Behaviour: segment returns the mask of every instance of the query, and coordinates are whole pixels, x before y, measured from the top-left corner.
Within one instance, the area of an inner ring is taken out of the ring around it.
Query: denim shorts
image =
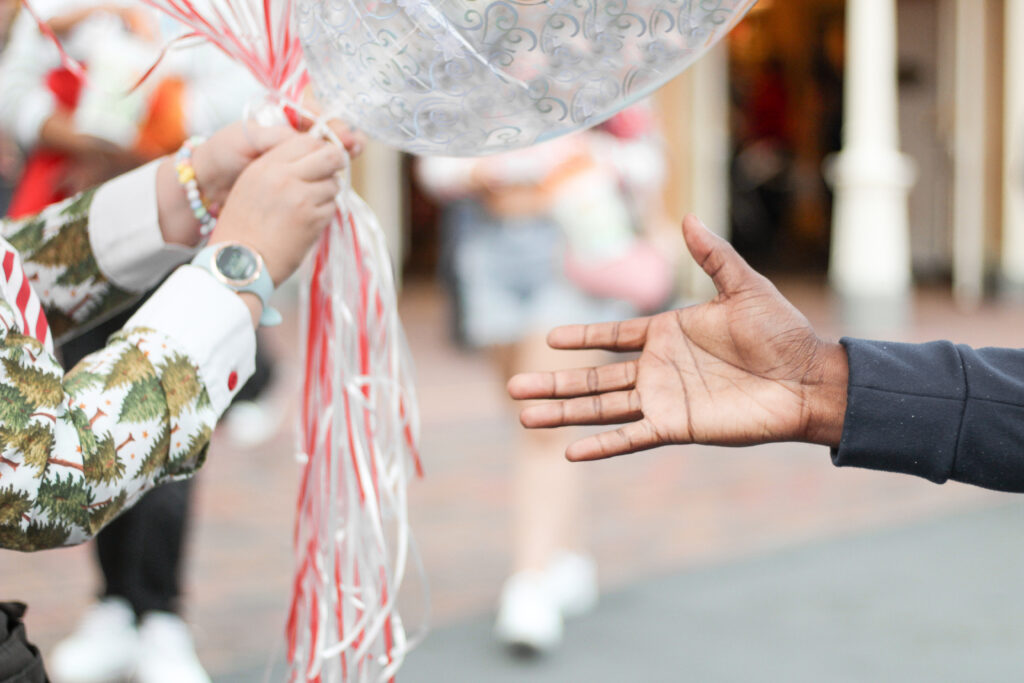
[[[452,266],[461,315],[462,334],[469,344],[479,347],[516,342],[532,334],[545,333],[552,327],[566,324],[603,322],[633,316],[632,308],[624,302],[590,296],[567,279],[564,272],[564,237],[559,226],[548,218],[496,219],[477,204],[464,203],[450,233],[454,241],[451,247]]]

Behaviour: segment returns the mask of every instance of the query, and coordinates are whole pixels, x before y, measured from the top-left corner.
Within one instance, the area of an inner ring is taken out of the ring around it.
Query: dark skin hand
[[[574,461],[601,459],[671,444],[705,444],[740,446],[779,441],[803,441],[837,446],[841,437],[848,379],[847,356],[842,346],[818,337],[807,320],[768,280],[751,269],[727,242],[706,229],[695,216],[687,216],[682,228],[690,254],[712,279],[719,294],[707,303],[630,321],[560,327],[549,333],[548,343],[554,349],[603,349],[619,352],[640,352],[637,358],[598,367],[518,375],[509,380],[508,391],[515,399],[556,399],[523,409],[520,420],[527,428],[624,424],[619,428],[583,438],[569,445],[565,457]]]

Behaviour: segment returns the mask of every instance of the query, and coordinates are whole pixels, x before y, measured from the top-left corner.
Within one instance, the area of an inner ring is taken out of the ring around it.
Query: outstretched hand
[[[636,358],[599,367],[516,375],[507,386],[514,399],[557,399],[523,409],[520,420],[527,428],[624,424],[620,428],[577,440],[565,452],[569,460],[593,460],[654,448],[662,445],[696,443],[738,446],[777,441],[808,441],[835,446],[839,442],[845,410],[848,370],[845,349],[818,337],[806,319],[768,280],[754,271],[726,241],[708,231],[696,217],[688,215],[683,224],[684,239],[693,258],[712,279],[719,294],[707,303],[630,321],[560,327],[549,333],[548,344],[555,349],[603,349],[619,352],[640,352]]]

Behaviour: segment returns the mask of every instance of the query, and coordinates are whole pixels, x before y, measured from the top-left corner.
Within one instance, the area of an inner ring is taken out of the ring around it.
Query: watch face
[[[215,264],[218,271],[226,278],[237,283],[246,284],[250,283],[258,273],[259,264],[255,255],[247,248],[236,245],[229,245],[220,250],[216,255]]]

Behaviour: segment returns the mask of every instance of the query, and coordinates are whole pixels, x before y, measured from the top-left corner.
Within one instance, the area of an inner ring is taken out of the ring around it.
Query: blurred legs
[[[579,552],[583,545],[583,470],[564,460],[564,448],[573,436],[567,431],[523,431],[520,435],[512,476],[513,574],[504,586],[496,629],[498,637],[507,644],[533,651],[551,650],[561,642],[564,617],[581,613],[592,607],[596,599],[596,573],[592,562]],[[552,370],[564,366],[564,352],[552,351],[542,335],[531,335],[501,354],[499,360],[507,377],[524,369],[541,367]],[[583,352],[573,360],[582,364],[597,364],[602,358],[601,352]]]

